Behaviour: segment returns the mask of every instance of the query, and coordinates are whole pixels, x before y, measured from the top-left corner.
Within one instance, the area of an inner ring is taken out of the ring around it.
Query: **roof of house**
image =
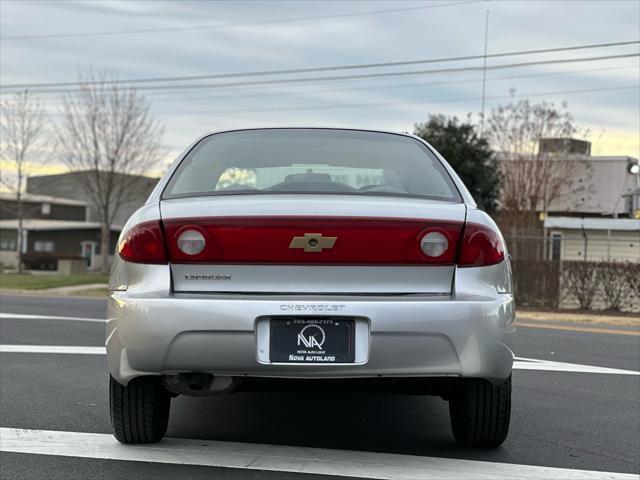
[[[75,177],[79,176],[83,177],[87,175],[95,175],[97,171],[90,169],[80,169],[71,171],[51,174],[33,175],[28,176],[26,180],[33,179],[43,179],[61,177]],[[113,173],[118,177],[135,177],[141,179],[151,180],[156,181],[160,178],[139,173],[128,173],[116,171],[117,172],[111,172],[104,170],[99,170],[100,173],[107,174]]]
[[[563,212],[576,212],[605,215],[624,214],[628,212],[628,207],[623,196],[636,189],[636,176],[628,172],[627,163],[630,157],[588,157],[586,161],[578,164],[570,184],[565,185],[561,193],[549,206],[547,210],[561,216]]]
[[[640,220],[631,218],[598,218],[588,217],[584,218],[576,217],[561,217],[547,216],[544,221],[544,228],[572,229],[584,230],[606,230],[629,231],[640,231]]]
[[[28,202],[45,203],[60,205],[83,206],[88,206],[89,204],[83,201],[45,195],[27,193],[23,193],[21,196],[22,201]],[[16,193],[0,192],[0,201],[16,201]]]
[[[639,160],[634,157],[628,156],[599,156],[595,155],[597,156],[589,156],[588,159],[590,161],[629,161],[636,162]]]
[[[61,220],[36,219],[25,219],[23,222],[23,229],[31,231],[48,231],[71,230],[77,230],[100,229],[102,225],[98,222],[92,222]],[[18,219],[8,219],[6,220],[0,220],[0,229],[18,229]],[[122,231],[122,226],[116,225],[111,225],[111,231]]]

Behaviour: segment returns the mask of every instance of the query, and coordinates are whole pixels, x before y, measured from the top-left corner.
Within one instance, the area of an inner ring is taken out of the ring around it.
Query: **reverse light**
[[[177,245],[179,250],[186,255],[193,256],[200,254],[204,250],[206,243],[203,234],[196,230],[190,229],[186,229],[179,234],[177,238]]]
[[[467,223],[465,229],[458,261],[459,267],[465,267],[486,266],[500,263],[505,258],[505,248],[501,236],[491,228],[483,225],[472,223]]]
[[[446,235],[439,231],[430,231],[423,236],[420,242],[420,248],[425,255],[429,257],[440,257],[446,253],[449,247],[449,241]]]
[[[121,258],[128,262],[150,264],[166,264],[167,260],[162,231],[159,220],[142,223],[137,225],[128,230],[120,241],[118,247],[118,252]]]

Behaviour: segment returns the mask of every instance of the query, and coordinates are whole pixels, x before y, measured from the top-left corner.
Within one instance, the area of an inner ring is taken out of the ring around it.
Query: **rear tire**
[[[509,378],[501,384],[495,386],[485,379],[465,379],[458,389],[454,391],[449,401],[449,406],[452,430],[455,438],[460,445],[468,447],[487,448],[495,448],[502,444],[507,436],[510,422],[511,402],[511,375]]]
[[[164,388],[160,377],[149,376],[135,378],[125,387],[110,376],[110,413],[114,436],[120,443],[150,443],[157,442],[163,438],[166,433],[171,401],[169,394]]]

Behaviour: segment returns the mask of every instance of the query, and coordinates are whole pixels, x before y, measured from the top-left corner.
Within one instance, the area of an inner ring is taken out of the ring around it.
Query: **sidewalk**
[[[631,327],[640,328],[640,314],[597,312],[577,312],[569,310],[562,311],[517,310],[516,315],[517,322],[561,323],[582,324],[606,326]]]

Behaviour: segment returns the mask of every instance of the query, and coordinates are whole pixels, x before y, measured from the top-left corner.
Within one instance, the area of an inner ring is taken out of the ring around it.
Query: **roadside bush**
[[[560,299],[560,263],[556,261],[520,260],[512,260],[515,299],[518,305],[536,308],[558,308]]]
[[[617,311],[622,310],[624,305],[628,303],[633,291],[627,275],[629,264],[618,262],[601,262],[598,268],[597,274],[606,308]]]
[[[625,265],[624,272],[624,276],[625,276],[630,289],[633,293],[636,299],[640,302],[640,263],[633,263],[629,262]]]
[[[569,297],[573,298],[579,305],[583,309],[591,309],[593,304],[598,287],[599,275],[597,274],[599,263],[595,262],[581,261],[567,261],[562,263],[563,273],[563,284]]]
[[[51,253],[37,252],[22,253],[21,260],[24,268],[28,270],[57,270],[57,263],[58,259],[56,255]]]

